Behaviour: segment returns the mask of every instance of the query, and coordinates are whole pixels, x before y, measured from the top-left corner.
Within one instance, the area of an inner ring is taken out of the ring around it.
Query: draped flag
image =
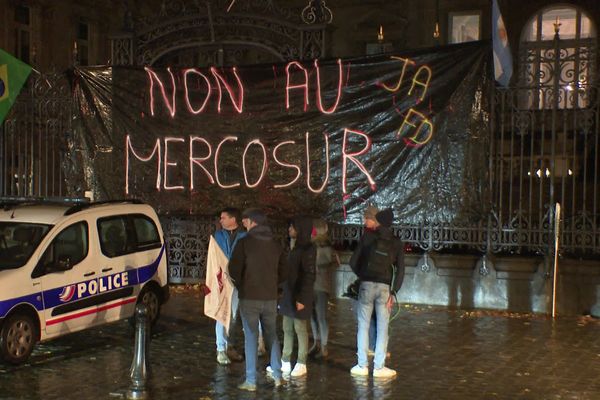
[[[507,87],[510,81],[513,71],[513,63],[509,45],[507,33],[502,16],[500,12],[497,0],[493,0],[492,9],[492,28],[493,50],[494,70],[495,80],[504,87]]]
[[[32,69],[30,66],[17,59],[0,49],[0,124],[2,123],[6,115],[10,109]]]
[[[205,284],[208,290],[204,302],[204,309],[205,315],[223,324],[228,333],[231,316],[231,307],[233,288],[228,271],[228,259],[214,238],[211,235],[208,249],[207,262],[206,279]]]

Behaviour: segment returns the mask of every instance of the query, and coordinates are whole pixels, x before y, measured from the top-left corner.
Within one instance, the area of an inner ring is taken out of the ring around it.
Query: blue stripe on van
[[[12,308],[17,305],[22,304],[29,304],[36,308],[35,309],[39,311],[43,310],[42,296],[42,292],[38,292],[32,294],[16,298],[10,299],[4,301],[0,301],[0,318],[5,317]]]
[[[124,274],[122,272],[105,277],[92,279],[71,284],[61,287],[51,289],[16,298],[0,301],[0,318],[5,317],[12,308],[17,305],[26,303],[31,305],[41,312],[44,308],[44,302],[47,309],[100,294],[99,290],[93,295],[86,291],[80,298],[77,294],[77,288],[80,283],[85,283],[87,287],[91,281],[96,281],[99,289],[101,279],[105,290],[101,293],[106,293],[121,288],[145,283],[151,279],[157,271],[165,252],[166,245],[164,243],[156,260],[149,264],[138,268],[133,268],[124,272],[127,274],[127,286],[113,286],[115,276]],[[75,295],[68,296],[70,286],[74,286]],[[116,282],[121,283],[123,277],[119,277]],[[112,283],[107,281],[112,279]]]
[[[138,278],[140,283],[144,283],[150,280],[156,273],[161,260],[165,252],[166,244],[163,245],[159,254],[156,260],[152,263],[146,266],[137,269]]]

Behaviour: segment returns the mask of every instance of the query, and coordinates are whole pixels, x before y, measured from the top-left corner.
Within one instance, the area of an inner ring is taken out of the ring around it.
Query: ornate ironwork
[[[70,130],[70,111],[73,101],[66,76],[61,73],[51,72],[46,74],[32,73],[0,129],[0,193],[4,195],[25,196],[60,196],[65,195],[64,168],[68,166],[68,159],[64,155],[68,152],[65,132]]]
[[[111,51],[112,57],[111,61],[112,65],[131,65],[134,63],[133,34],[126,34],[119,37],[113,37],[111,40]]]
[[[112,64],[117,65],[158,65],[162,64],[179,65],[188,62],[207,65],[222,64],[269,62],[320,57],[325,56],[325,25],[316,23],[307,28],[290,10],[275,6],[272,1],[237,2],[231,12],[226,11],[229,5],[228,1],[202,2],[197,1],[190,6],[189,2],[179,1],[163,2],[158,15],[136,19],[134,33],[127,32],[112,38]],[[251,48],[253,53],[262,53],[262,59],[247,61],[239,55]],[[234,60],[226,57],[233,54],[238,56]]]
[[[175,283],[196,282],[205,276],[206,261],[208,245],[210,236],[215,230],[215,220],[208,217],[194,216],[163,216],[161,220],[168,249],[169,281]]]
[[[586,108],[591,102],[588,89],[592,83],[591,78],[595,75],[596,41],[592,39],[568,40],[562,40],[558,38],[552,41],[528,42],[521,43],[521,48],[519,54],[520,73],[519,78],[519,85],[530,89],[522,93],[520,108],[551,109],[557,104],[558,108]]]
[[[167,243],[169,271],[169,281],[173,283],[180,283],[197,282],[205,277],[208,248],[210,236],[216,230],[218,221],[217,217],[186,215],[184,216],[161,216],[161,222],[165,235],[165,242]],[[285,247],[287,239],[287,227],[279,224],[273,227],[274,235]]]
[[[596,254],[600,251],[597,235],[600,229],[598,191],[600,180],[597,155],[599,151],[600,129],[598,125],[600,114],[599,89],[593,78],[598,74],[593,69],[596,45],[593,40],[585,40],[583,46],[575,48],[573,42],[556,39],[552,42],[524,43],[521,82],[525,85],[507,90],[497,89],[494,96],[495,114],[492,123],[493,146],[490,151],[493,163],[490,173],[490,190],[494,204],[493,227],[502,225],[501,237],[492,229],[492,251],[508,251],[518,247],[525,251],[549,254],[553,239],[553,228],[550,223],[553,205],[560,202],[563,212],[563,224],[560,241],[561,252],[581,256]]]
[[[480,266],[479,267],[479,271],[478,271],[481,276],[488,276],[490,273],[490,269],[488,264],[489,262],[487,255],[484,254],[481,260]]]
[[[325,0],[309,0],[308,5],[303,9],[301,14],[302,20],[305,24],[325,23],[330,24],[333,20],[333,14],[331,10],[327,6]]]

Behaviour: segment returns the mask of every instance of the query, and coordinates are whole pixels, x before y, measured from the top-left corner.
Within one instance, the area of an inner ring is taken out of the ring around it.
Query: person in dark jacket
[[[373,205],[368,205],[364,212],[364,227],[363,240],[369,240],[367,237],[375,233],[374,225],[373,222],[376,221],[375,216],[380,210]],[[376,313],[373,313],[369,327],[369,340],[368,355],[373,356],[375,352],[376,334]],[[357,293],[354,299],[354,305],[357,324],[359,316],[358,297],[358,290],[357,288]],[[357,280],[354,284],[358,283],[358,288],[360,287],[360,279]]]
[[[308,348],[308,322],[311,318],[313,305],[316,256],[316,246],[311,242],[312,224],[312,219],[307,217],[296,217],[290,225],[289,233],[293,246],[288,258],[289,271],[287,280],[283,286],[283,295],[280,305],[280,312],[283,316],[284,344],[282,358],[282,372],[287,373],[291,371],[291,377],[298,377],[307,374],[306,363]],[[293,370],[291,370],[291,355],[294,345],[294,331],[298,338],[298,358]]]
[[[247,209],[242,215],[242,223],[249,233],[244,238],[240,239],[234,249],[229,262],[229,273],[239,294],[239,303],[240,313],[244,329],[245,345],[246,379],[237,387],[243,390],[256,391],[256,373],[259,320],[262,326],[264,338],[271,352],[272,375],[276,387],[281,385],[281,350],[276,331],[278,288],[287,279],[287,268],[285,254],[280,244],[274,239],[270,227],[266,225],[268,219],[260,209]]]
[[[350,260],[350,266],[361,280],[358,303],[358,321],[357,346],[358,364],[351,369],[351,374],[358,376],[367,376],[369,372],[368,367],[368,333],[370,321],[374,310],[377,316],[377,329],[373,376],[377,378],[388,378],[397,375],[395,370],[385,367],[388,339],[388,333],[390,313],[396,294],[400,288],[404,277],[404,263],[403,246],[401,240],[395,237],[390,229],[394,218],[391,208],[377,212],[374,220],[368,219],[366,225],[368,229],[361,239]]]

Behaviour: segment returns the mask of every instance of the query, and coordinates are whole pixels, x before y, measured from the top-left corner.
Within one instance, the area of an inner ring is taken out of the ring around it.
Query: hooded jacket
[[[309,319],[312,313],[312,309],[314,293],[313,288],[315,279],[316,247],[311,241],[312,225],[312,219],[307,217],[298,217],[293,220],[293,225],[297,232],[295,244],[288,257],[288,278],[283,287],[283,295],[280,304],[280,313],[285,316],[298,319]],[[296,302],[303,304],[304,308],[300,311],[296,311]]]
[[[287,279],[287,268],[285,255],[281,245],[274,239],[271,229],[265,225],[258,225],[249,231],[247,235],[239,240],[234,248],[229,264],[229,273],[235,286],[239,290],[239,299],[256,300],[278,300],[278,286]]]

